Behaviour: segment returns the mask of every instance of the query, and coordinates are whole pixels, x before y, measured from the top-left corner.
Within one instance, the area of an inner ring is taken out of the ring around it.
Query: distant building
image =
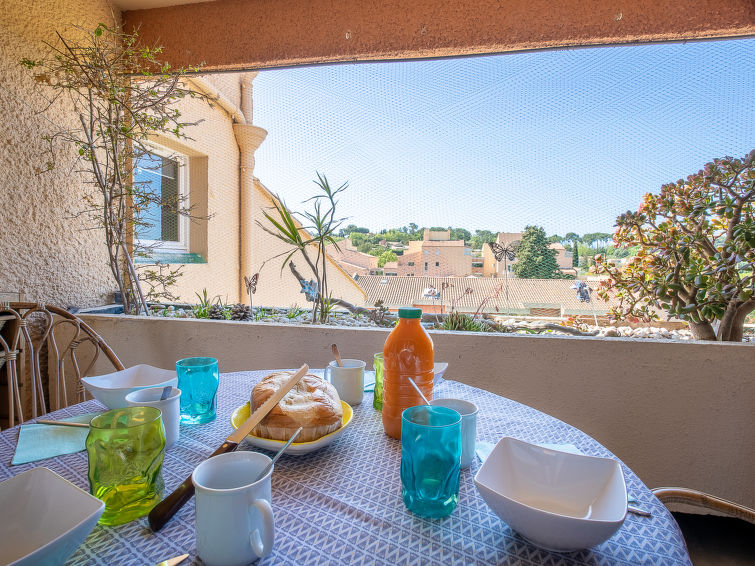
[[[466,246],[463,240],[450,240],[450,230],[436,231],[425,229],[422,241],[409,241],[408,247],[396,262],[385,263],[384,272],[386,276],[391,275],[412,277],[429,276],[443,277],[456,276],[466,276],[473,272],[472,264],[473,260],[472,249]]]
[[[516,256],[513,261],[497,261],[494,254],[489,245],[483,245],[483,275],[486,277],[502,277],[504,272],[504,264],[508,272],[509,277],[515,277],[513,267],[519,259]],[[557,251],[556,259],[559,269],[568,273],[573,271],[572,264],[572,253],[566,250],[561,243],[556,242],[549,244],[549,248]],[[497,234],[496,243],[504,247],[509,246],[516,242],[520,242],[524,233],[507,233],[501,232]]]

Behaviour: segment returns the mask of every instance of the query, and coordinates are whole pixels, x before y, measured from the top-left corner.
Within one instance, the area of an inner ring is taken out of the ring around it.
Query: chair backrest
[[[109,346],[94,330],[78,317],[56,306],[27,302],[0,303],[0,375],[4,369],[7,377],[9,426],[25,421],[20,385],[29,383],[29,394],[31,405],[31,419],[48,412],[47,398],[52,411],[86,399],[81,378],[87,376],[102,351],[116,370],[124,369],[123,364]],[[74,391],[69,396],[68,387],[73,387]]]
[[[652,490],[654,494],[662,503],[668,507],[678,504],[702,508],[717,513],[717,514],[740,519],[755,524],[755,509],[712,495],[694,489],[679,487],[659,487]]]

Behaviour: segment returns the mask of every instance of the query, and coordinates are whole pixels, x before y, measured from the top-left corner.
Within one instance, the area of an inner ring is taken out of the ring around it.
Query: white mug
[[[462,416],[461,427],[461,444],[462,448],[461,457],[461,468],[465,468],[471,465],[474,460],[475,454],[477,413],[478,411],[477,407],[474,403],[465,400],[448,398],[439,398],[431,400],[430,405],[437,406],[446,407],[458,412]]]
[[[164,389],[161,385],[160,387],[151,387],[137,390],[126,395],[125,400],[129,406],[150,406],[158,408],[161,411],[163,423],[165,430],[166,450],[169,448],[178,440],[180,433],[179,420],[180,422],[180,402],[181,390],[173,386],[169,395],[164,401],[160,399]]]
[[[343,367],[339,366],[337,361],[331,361],[325,370],[325,379],[331,383],[336,389],[341,399],[352,406],[360,404],[363,398],[364,382],[364,370],[366,365],[365,361],[353,359],[342,359]]]
[[[238,451],[215,456],[199,464],[192,474],[192,481],[196,490],[196,511],[195,524],[197,553],[206,566],[244,566],[272,553],[274,540],[274,519],[271,504],[271,468],[263,478],[256,480],[271,460],[268,456],[256,452]]]

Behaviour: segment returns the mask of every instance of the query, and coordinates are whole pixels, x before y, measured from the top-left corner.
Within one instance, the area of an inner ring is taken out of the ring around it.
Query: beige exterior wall
[[[227,112],[217,104],[212,107],[198,99],[184,99],[178,107],[185,121],[200,123],[187,129],[186,133],[192,140],[177,140],[166,138],[155,138],[155,144],[189,157],[190,195],[193,216],[190,222],[190,251],[204,258],[207,263],[187,263],[181,269],[182,274],[173,290],[180,301],[197,302],[196,294],[206,289],[210,296],[220,296],[224,302],[239,302],[239,289],[240,220],[239,213],[239,150],[233,130],[233,121]],[[228,87],[235,83],[235,91],[240,92],[241,74],[231,74],[223,78],[225,89],[232,93],[234,89]],[[174,269],[178,264],[170,264]]]
[[[472,262],[471,249],[464,246],[463,241],[450,241],[450,231],[431,231],[425,228],[422,240],[409,241],[408,248],[403,255],[398,256],[395,269],[397,276],[434,276],[438,277],[465,276],[472,273]],[[424,268],[427,262],[427,269]]]
[[[113,13],[108,2],[95,0],[39,0],[33,3],[9,0],[3,0],[0,10],[0,121],[3,125],[0,136],[0,291],[13,292],[24,291],[29,299],[52,302],[62,305],[89,306],[107,302],[116,288],[107,261],[107,255],[100,230],[88,230],[92,225],[81,218],[70,218],[84,207],[82,201],[86,191],[74,166],[74,152],[69,148],[58,147],[55,157],[58,164],[53,172],[39,174],[34,171],[45,168],[47,146],[40,137],[75,122],[64,96],[52,106],[44,118],[34,111],[45,107],[43,100],[35,93],[33,77],[18,64],[22,58],[40,59],[46,51],[43,42],[55,43],[55,31],[74,33],[67,25],[74,24],[93,30],[99,22],[112,22],[120,17],[118,12]]]
[[[432,331],[436,360],[450,362],[446,377],[473,385],[537,408],[587,432],[629,465],[648,486],[679,485],[695,488],[755,507],[755,493],[752,472],[755,462],[755,429],[752,425],[755,401],[751,393],[755,345],[518,335],[512,336]],[[170,369],[181,357],[207,355],[219,358],[221,371],[299,367],[303,362],[320,369],[331,360],[330,345],[337,342],[341,352],[370,363],[373,353],[382,349],[389,330],[162,319],[86,315],[85,319],[107,340],[127,367],[142,362]]]

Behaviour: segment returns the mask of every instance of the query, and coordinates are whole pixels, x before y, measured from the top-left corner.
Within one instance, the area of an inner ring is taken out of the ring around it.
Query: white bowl
[[[596,545],[610,538],[624,522],[627,509],[626,485],[621,467],[615,460],[568,453],[545,448],[505,436],[496,445],[476,475],[475,485],[486,503],[509,526],[535,545],[554,551],[572,551]]]
[[[129,405],[125,400],[126,395],[134,391],[150,387],[165,386],[177,387],[178,382],[176,370],[167,370],[143,364],[139,364],[121,371],[99,376],[81,378],[84,386],[94,398],[110,409],[124,408]]]
[[[63,564],[85,539],[93,529],[104,509],[104,503],[45,467],[34,468],[0,483],[0,506],[4,518],[0,523],[0,564],[8,564],[12,566],[49,566]]]

